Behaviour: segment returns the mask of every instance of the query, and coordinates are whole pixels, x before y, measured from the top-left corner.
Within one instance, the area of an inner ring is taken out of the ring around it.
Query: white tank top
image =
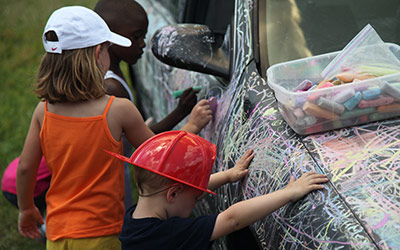
[[[133,95],[128,85],[124,79],[123,79],[119,76],[113,72],[109,70],[108,70],[105,75],[104,79],[108,79],[112,78],[118,80],[125,89],[127,92],[129,96],[129,99],[133,102],[134,102]]]

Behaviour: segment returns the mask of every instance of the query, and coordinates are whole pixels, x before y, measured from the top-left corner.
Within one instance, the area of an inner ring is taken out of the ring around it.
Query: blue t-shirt
[[[125,215],[122,230],[119,236],[119,238],[122,244],[122,249],[161,250],[167,249],[174,250],[183,249],[181,250],[194,249],[198,250],[205,249],[210,249],[212,244],[210,241],[216,220],[217,214],[206,216],[202,216],[194,218],[187,218],[173,217],[163,221],[158,218],[153,218],[133,219],[132,214],[137,206],[135,205],[128,209]]]

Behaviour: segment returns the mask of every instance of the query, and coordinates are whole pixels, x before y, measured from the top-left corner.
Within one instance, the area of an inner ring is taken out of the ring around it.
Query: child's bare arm
[[[43,224],[43,218],[34,203],[33,193],[36,182],[36,176],[42,155],[40,139],[40,129],[39,116],[43,114],[43,102],[36,107],[25,142],[17,170],[17,195],[19,211],[18,227],[20,232],[24,237],[35,238],[40,236],[37,226],[37,223]]]
[[[140,113],[134,104],[130,100],[123,98],[116,98],[114,102],[115,102],[113,117],[109,121],[110,126],[122,127],[125,134],[130,143],[136,148],[142,144],[146,140],[155,135],[145,123]],[[111,131],[114,128],[110,128]]]
[[[155,124],[150,126],[150,129],[156,134],[167,131],[171,130],[190,113],[197,102],[197,97],[196,95],[197,91],[192,88],[189,88],[184,91],[179,100],[178,106],[162,120]]]
[[[190,114],[188,121],[180,130],[190,132],[196,134],[200,132],[208,123],[212,118],[212,112],[210,108],[209,101],[204,99],[198,102],[193,108],[191,113]]]
[[[218,215],[212,236],[210,240],[214,240],[235,231],[243,228],[263,218],[291,201],[297,201],[305,195],[314,190],[323,188],[323,186],[318,183],[324,183],[328,181],[325,175],[313,172],[306,173],[296,181],[292,178],[287,186],[283,189],[258,197],[236,203]]]
[[[219,187],[224,184],[229,183],[235,182],[239,180],[248,174],[248,168],[250,163],[254,157],[254,153],[252,149],[251,149],[247,151],[243,154],[243,155],[237,162],[234,167],[229,169],[225,171],[215,173],[210,176],[209,184],[208,185],[208,189],[213,190],[217,189]]]

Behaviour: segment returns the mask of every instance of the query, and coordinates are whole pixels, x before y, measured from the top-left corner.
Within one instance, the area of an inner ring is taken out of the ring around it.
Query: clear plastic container
[[[331,87],[300,92],[292,91],[304,81],[308,80],[314,84],[322,81],[321,72],[339,52],[334,52],[277,64],[272,66],[267,70],[268,84],[274,91],[281,112],[284,118],[295,132],[302,135],[306,135],[370,122],[395,117],[400,115],[400,73],[396,73],[355,82],[343,84]],[[395,44],[387,43],[387,45],[397,58],[400,59],[400,46]]]

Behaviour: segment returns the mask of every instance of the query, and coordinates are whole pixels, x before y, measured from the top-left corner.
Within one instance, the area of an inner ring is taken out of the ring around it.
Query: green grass
[[[36,71],[44,51],[42,46],[41,37],[45,23],[52,12],[57,8],[68,5],[82,5],[93,9],[97,0],[68,1],[64,0],[19,0],[15,1],[5,0],[0,0],[0,88],[0,172],[1,176],[9,162],[19,155],[22,149],[29,126],[32,113],[38,102],[37,98],[32,92]],[[18,211],[0,194],[0,219],[1,223],[0,230],[0,249],[45,249],[44,245],[34,240],[24,238],[18,233],[17,226]]]

